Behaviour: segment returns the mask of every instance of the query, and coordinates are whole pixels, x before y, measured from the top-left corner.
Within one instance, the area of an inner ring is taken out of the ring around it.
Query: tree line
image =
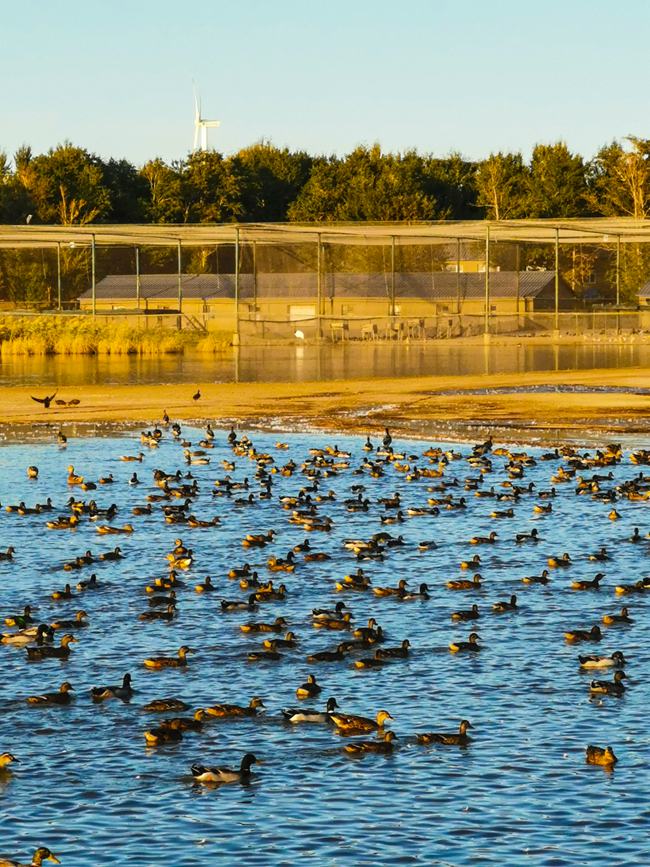
[[[528,162],[520,153],[492,153],[485,160],[471,161],[456,153],[441,157],[411,151],[384,154],[379,145],[357,147],[345,156],[315,156],[266,143],[255,144],[227,157],[215,151],[198,151],[170,164],[157,157],[138,167],[125,159],[104,159],[68,142],[35,156],[29,146],[20,147],[12,158],[0,151],[0,222],[7,224],[34,223],[68,225],[92,223],[156,223],[330,221],[397,221],[628,216],[643,219],[650,213],[650,140],[631,137],[603,146],[591,161],[571,152],[563,142],[536,145]]]

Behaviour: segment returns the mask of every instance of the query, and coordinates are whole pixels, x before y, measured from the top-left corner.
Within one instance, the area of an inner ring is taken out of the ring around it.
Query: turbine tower
[[[208,151],[208,129],[212,128],[216,128],[220,126],[220,121],[213,119],[206,119],[201,116],[201,104],[195,87],[194,90],[195,115],[194,126],[194,136],[193,151],[201,150]]]

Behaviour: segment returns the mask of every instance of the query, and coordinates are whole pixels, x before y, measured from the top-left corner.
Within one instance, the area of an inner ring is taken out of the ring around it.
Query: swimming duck
[[[53,630],[68,629],[75,629],[88,627],[89,623],[87,619],[88,615],[83,609],[76,612],[74,619],[64,619],[55,621],[49,625]]]
[[[47,693],[31,696],[26,699],[27,703],[40,705],[44,704],[53,705],[66,705],[70,703],[71,699],[70,693],[73,689],[72,685],[66,681],[61,684],[58,692]]]
[[[62,636],[59,647],[47,645],[26,648],[27,652],[27,659],[30,661],[36,661],[50,658],[67,659],[71,653],[70,644],[79,641],[73,635],[68,633]]]
[[[96,532],[103,535],[110,534],[114,535],[127,534],[131,534],[135,531],[131,523],[126,523],[121,527],[117,527],[109,525],[100,525],[96,526]]]
[[[471,738],[467,734],[467,729],[472,727],[471,723],[466,720],[461,720],[458,733],[435,733],[437,732],[417,734],[417,742],[426,745],[433,743],[438,743],[446,745],[462,746],[466,746],[471,742]]]
[[[560,556],[550,556],[547,560],[548,565],[552,568],[568,567],[573,563],[569,554],[565,552]]]
[[[474,569],[479,567],[481,563],[480,555],[476,554],[469,560],[463,561],[460,564],[460,569],[463,570]]]
[[[607,614],[603,615],[602,622],[607,625],[630,624],[634,622],[630,617],[628,608],[625,605],[621,610],[620,614]]]
[[[373,587],[373,594],[379,597],[396,596],[402,591],[406,590],[407,581],[403,578],[399,580],[397,587]]]
[[[61,530],[59,529],[72,529],[76,528],[80,521],[79,517],[75,514],[68,517],[64,516],[60,516],[55,520],[46,521],[46,527],[49,529]]]
[[[307,656],[307,662],[311,663],[316,662],[329,662],[344,659],[345,647],[341,642],[334,651],[321,651]]]
[[[94,702],[98,703],[114,697],[124,701],[128,701],[134,693],[132,686],[132,677],[128,672],[123,675],[123,680],[121,685],[110,685],[91,688],[91,695]]]
[[[493,604],[492,609],[495,613],[502,613],[515,610],[517,609],[517,597],[513,594],[510,599],[510,601],[500,601]]]
[[[605,561],[610,559],[609,555],[605,547],[601,547],[599,551],[588,555],[588,559],[591,561]]]
[[[217,704],[204,709],[209,716],[220,718],[243,717],[255,717],[265,709],[265,705],[262,699],[258,697],[253,697],[247,706],[240,706],[232,704]]]
[[[647,576],[632,584],[627,584],[617,585],[614,592],[618,595],[643,593],[650,589],[650,580]]]
[[[67,484],[71,486],[80,486],[84,481],[84,477],[79,475],[75,474],[73,465],[69,465],[68,468]]]
[[[429,590],[428,585],[424,582],[419,585],[419,589],[416,591],[403,588],[399,589],[397,595],[397,599],[401,602],[407,601],[424,600],[430,599]]]
[[[271,580],[267,585],[262,585],[258,587],[254,595],[256,602],[266,602],[274,600],[284,600],[286,596],[286,586],[282,583],[275,589]]]
[[[254,547],[263,547],[270,543],[274,540],[276,534],[274,530],[270,530],[265,534],[248,534],[242,541],[242,546],[247,548]]]
[[[399,658],[406,658],[409,654],[409,650],[411,646],[409,639],[404,639],[400,646],[380,649],[376,651],[375,656],[382,659]]]
[[[296,646],[298,640],[292,631],[288,631],[283,639],[268,639],[264,640],[263,647],[275,649],[279,647],[290,648]]]
[[[276,650],[277,643],[277,639],[271,639],[273,640],[268,640],[267,649],[259,651],[253,651],[248,653],[247,658],[249,662],[278,661],[282,659],[282,655]]]
[[[481,589],[482,585],[481,582],[483,577],[478,573],[476,573],[471,580],[467,579],[450,580],[445,583],[447,588],[455,591],[468,590],[476,590]]]
[[[203,727],[207,715],[203,709],[198,709],[192,717],[177,717],[166,719],[161,722],[160,727],[170,729],[177,730],[182,732],[189,731],[201,731]]]
[[[173,698],[167,698],[163,699],[157,699],[153,700],[144,706],[143,711],[161,713],[175,711],[183,711],[187,710],[189,706],[181,700]]]
[[[462,610],[451,613],[451,619],[455,621],[465,622],[477,619],[480,617],[479,609],[477,604],[473,604],[471,609],[467,610]]]
[[[491,531],[487,537],[481,536],[474,536],[469,540],[471,544],[475,545],[490,544],[495,544],[498,538],[498,534],[494,531]]]
[[[315,675],[311,674],[308,674],[306,682],[299,686],[296,690],[296,695],[298,699],[312,698],[319,694],[323,688],[317,683]]]
[[[64,589],[55,591],[51,595],[51,599],[58,601],[65,600],[73,598],[73,594],[71,589],[70,584],[66,584]]]
[[[148,605],[153,608],[158,607],[165,607],[176,604],[176,591],[172,588],[167,596],[163,595],[153,595],[148,600]],[[156,588],[157,594],[161,588]]]
[[[571,584],[571,589],[583,591],[592,590],[600,590],[600,581],[605,577],[603,573],[597,573],[592,580],[574,580]]]
[[[536,542],[540,541],[537,528],[533,528],[529,533],[519,533],[515,535],[515,540],[517,544],[521,544],[527,542]]]
[[[545,585],[550,583],[549,574],[547,569],[544,569],[540,576],[526,576],[521,579],[522,583],[529,584],[540,584]]]
[[[580,667],[587,669],[598,669],[612,667],[622,667],[626,662],[626,660],[620,651],[616,651],[609,656],[597,656],[593,655],[585,656],[579,656]]]
[[[111,551],[105,552],[99,555],[99,560],[108,562],[122,559],[123,555],[119,546],[117,546]]]
[[[148,730],[143,733],[147,746],[159,746],[171,743],[176,743],[182,740],[182,731],[178,729],[161,725],[161,726]]]
[[[256,623],[248,623],[240,625],[240,630],[245,633],[275,632],[276,633],[283,631],[287,625],[287,621],[283,617],[279,617],[272,623],[266,623],[262,622]]]
[[[340,600],[336,604],[334,609],[319,609],[321,608],[312,609],[312,619],[326,621],[339,619],[347,608],[346,604]]]
[[[251,766],[258,761],[253,753],[246,753],[242,759],[239,770],[235,770],[225,767],[207,767],[200,764],[196,763],[191,766],[191,771],[195,781],[202,783],[246,783],[250,780],[251,774]]]
[[[380,710],[377,714],[375,719],[368,718],[356,715],[331,713],[331,719],[339,732],[345,734],[347,733],[368,732],[374,731],[383,732],[384,724],[387,720],[393,720],[393,717],[385,710]]]
[[[9,561],[13,560],[13,556],[16,550],[13,546],[9,546],[6,550],[0,553],[0,561]]]
[[[212,583],[211,576],[207,575],[205,581],[195,585],[195,592],[197,593],[214,592],[217,588]]]
[[[613,681],[592,680],[589,687],[590,694],[603,694],[617,697],[621,697],[625,691],[625,686],[622,681],[628,678],[624,671],[619,669],[615,672]]]
[[[98,588],[99,586],[97,579],[96,574],[92,573],[88,580],[84,581],[79,581],[76,586],[77,591],[84,592],[94,590]]]
[[[599,765],[611,769],[618,760],[616,756],[613,752],[612,747],[608,746],[604,748],[598,746],[590,745],[586,747],[586,762],[590,764]]]
[[[589,631],[583,630],[576,630],[564,633],[565,640],[572,643],[583,641],[592,641],[596,642],[602,640],[602,634],[598,625],[594,625]]]
[[[222,611],[228,612],[241,610],[254,611],[257,609],[256,598],[256,594],[251,594],[248,599],[248,601],[236,600],[229,600],[223,599],[220,604]]]
[[[11,753],[5,752],[0,755],[0,775],[3,771],[7,772],[6,771],[8,767],[11,763],[20,763],[18,759]]]
[[[8,626],[23,629],[30,624],[34,623],[34,619],[31,615],[32,611],[32,607],[29,605],[24,606],[23,615],[12,615],[5,617],[5,624]]]
[[[608,514],[608,518],[613,521],[620,519],[621,515],[620,514],[616,509],[612,509]]]
[[[76,569],[80,569],[93,562],[93,556],[90,550],[87,550],[84,555],[77,556],[74,560],[68,561],[63,564],[64,571],[72,571]]]
[[[381,738],[373,741],[363,741],[350,743],[345,745],[344,751],[353,755],[360,755],[369,753],[389,755],[393,752],[393,742],[398,736],[391,730],[387,730],[382,733]]]
[[[449,649],[452,653],[465,652],[478,652],[483,648],[477,643],[480,637],[477,633],[473,632],[469,636],[468,641],[463,641],[453,642],[449,644]]]
[[[160,656],[145,659],[143,664],[148,668],[153,669],[174,668],[187,667],[187,654],[193,652],[190,648],[184,645],[179,648],[177,657],[170,657]]]
[[[39,847],[34,853],[30,862],[26,863],[11,859],[0,858],[0,867],[42,867],[43,861],[48,860],[58,864],[62,862],[46,847]]]
[[[306,708],[292,708],[282,710],[283,718],[292,724],[307,723],[331,722],[331,714],[338,706],[335,698],[331,697],[327,701],[325,711],[318,711],[314,709]]]
[[[46,624],[42,623],[35,626],[30,626],[15,633],[3,633],[0,643],[16,646],[25,646],[31,644],[41,645],[47,640],[53,640],[54,634],[52,628]]]
[[[379,656],[376,650],[374,657],[366,657],[357,659],[353,663],[353,667],[359,669],[376,668],[384,666],[386,664],[386,660]]]
[[[137,617],[141,621],[147,621],[160,620],[170,622],[176,615],[176,602],[170,602],[165,609],[156,608],[143,612]]]
[[[346,611],[342,615],[340,618],[324,619],[323,618],[314,620],[312,624],[314,628],[320,628],[332,630],[345,630],[350,629],[352,625],[351,621],[352,617],[351,613]]]
[[[376,635],[378,626],[377,622],[374,617],[369,617],[366,627],[359,627],[354,630],[353,635],[356,638],[361,638],[366,639],[374,637]]]

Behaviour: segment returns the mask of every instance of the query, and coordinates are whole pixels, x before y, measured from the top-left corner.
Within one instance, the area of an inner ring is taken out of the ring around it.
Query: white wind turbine
[[[206,119],[201,116],[201,104],[195,88],[194,89],[195,115],[194,126],[194,136],[193,151],[201,150],[208,151],[208,129],[212,128],[216,128],[220,126],[220,120],[213,120]]]

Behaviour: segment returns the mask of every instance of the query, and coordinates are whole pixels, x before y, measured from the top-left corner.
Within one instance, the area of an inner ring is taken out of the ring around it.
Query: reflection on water
[[[116,525],[131,519],[135,534],[117,539],[125,554],[123,561],[94,563],[100,587],[66,603],[52,601],[51,591],[89,574],[61,571],[62,562],[89,549],[96,555],[116,544],[85,517],[75,532],[44,530],[44,516],[0,512],[0,549],[16,545],[15,562],[0,562],[0,612],[3,617],[31,602],[44,622],[70,616],[83,606],[90,620],[69,660],[27,664],[24,650],[0,645],[0,750],[12,750],[21,760],[8,784],[0,783],[0,849],[24,856],[43,842],[62,858],[64,867],[229,864],[401,865],[416,864],[554,867],[589,863],[593,867],[645,863],[650,782],[647,771],[648,594],[629,597],[634,625],[606,629],[602,644],[584,649],[564,644],[563,630],[587,627],[621,607],[612,587],[645,574],[649,543],[628,544],[634,525],[647,529],[645,502],[618,500],[619,521],[607,520],[611,504],[574,493],[575,484],[559,485],[551,515],[533,514],[534,494],[510,503],[516,519],[497,522],[489,517],[496,501],[467,495],[467,509],[408,519],[398,527],[381,525],[379,499],[399,491],[405,506],[425,506],[431,479],[408,480],[393,467],[378,479],[351,474],[364,456],[363,439],[339,436],[338,445],[352,452],[352,468],[329,476],[321,485],[337,494],[318,508],[334,520],[333,532],[309,534],[311,546],[332,556],[329,562],[300,562],[295,574],[281,574],[289,590],[285,602],[264,603],[258,615],[221,613],[218,599],[245,597],[227,570],[248,560],[267,578],[267,555],[283,556],[306,536],[279,507],[278,496],[296,494],[306,477],[274,475],[273,500],[259,500],[252,509],[210,495],[230,451],[220,430],[210,464],[191,467],[201,489],[191,508],[200,517],[220,516],[221,526],[194,530],[164,523],[158,503],[152,515],[131,516],[132,507],[161,490],[153,485],[152,469],[183,467],[181,446],[167,438],[137,466],[141,487],[128,485],[133,466],[118,459],[140,449],[136,436],[73,440],[63,452],[51,443],[18,444],[1,448],[0,499],[4,505],[24,499],[29,506],[51,495],[58,513],[66,512],[68,463],[92,480],[112,471],[116,484],[81,496],[119,507]],[[385,628],[391,647],[408,636],[412,654],[377,671],[353,669],[349,658],[317,668],[323,698],[333,694],[345,711],[371,715],[384,706],[393,714],[398,747],[393,756],[351,760],[342,753],[341,740],[326,725],[290,726],[281,720],[280,708],[296,704],[295,689],[311,670],[305,654],[335,646],[341,633],[312,629],[310,610],[335,604],[334,580],[362,565],[376,586],[428,581],[432,598],[407,604],[361,592],[347,599],[360,626],[372,615]],[[252,695],[263,696],[268,709],[261,719],[218,721],[170,746],[147,750],[141,732],[157,721],[142,709],[153,698],[176,696],[193,708],[219,702],[247,703]],[[178,595],[178,618],[172,623],[140,623],[136,616],[148,607],[144,584],[167,570],[164,556],[179,535],[194,549],[196,561]],[[579,671],[577,654],[619,650],[629,659],[629,687],[623,699],[588,700],[590,674]],[[248,619],[272,620],[282,614],[301,641],[277,663],[249,664],[246,654],[262,637],[244,635],[237,626]],[[188,775],[192,762],[230,766],[251,749],[263,760],[250,787],[196,788]],[[458,564],[477,550],[467,542],[472,534],[485,535],[498,524],[499,540],[480,549],[484,588],[469,595],[446,590],[445,580],[462,576]],[[471,631],[450,621],[450,611],[469,607],[478,603],[483,651],[474,658],[451,656],[446,645]],[[405,545],[387,549],[386,559],[360,562],[342,545],[345,537],[364,538],[383,530],[404,534]],[[452,729],[463,716],[472,722],[474,742],[468,749],[416,745],[415,732]],[[303,434],[288,436],[289,450],[274,451],[275,436],[253,432],[257,448],[299,465],[322,439]],[[141,662],[154,653],[175,651],[182,642],[197,650],[186,669],[151,673]],[[92,685],[119,683],[128,669],[137,691],[130,703],[91,704]],[[69,708],[28,708],[23,697],[55,688],[67,678],[77,693]],[[546,586],[521,584],[521,576],[541,573],[549,555],[569,550],[576,563]],[[612,744],[620,761],[612,775],[584,763],[585,744]],[[546,490],[559,461],[540,461],[526,470],[524,482]],[[274,527],[279,537],[266,550],[243,550],[242,536]],[[348,513],[343,502],[360,479],[371,502],[368,512]],[[574,592],[570,579],[593,577],[598,565],[607,574],[599,592]],[[506,458],[496,456],[482,486],[503,492]],[[465,461],[452,461],[444,477],[460,479],[454,495],[463,494],[463,478],[479,474]],[[520,611],[502,616],[491,614],[492,603],[518,593]],[[611,489],[639,471],[625,461],[602,486]],[[233,480],[253,479],[258,464],[237,457]],[[514,534],[537,527],[541,543],[514,545]],[[210,573],[219,592],[198,596],[192,587]],[[615,556],[606,563],[589,563],[587,554],[603,545]],[[439,546],[421,554],[417,542],[434,538]],[[195,444],[204,432],[184,426],[183,433]],[[27,480],[25,466],[39,466],[39,481]],[[408,452],[422,452],[422,443],[398,442]]]
[[[197,382],[314,381],[320,380],[433,375],[474,375],[490,373],[517,373],[551,370],[579,370],[597,368],[618,368],[650,364],[650,346],[646,344],[588,344],[508,345],[408,344],[394,345],[365,343],[358,344],[239,347],[213,355],[188,355],[153,357],[126,356],[118,357],[59,356],[47,357],[0,356],[0,384],[7,385],[54,383],[61,385]]]

